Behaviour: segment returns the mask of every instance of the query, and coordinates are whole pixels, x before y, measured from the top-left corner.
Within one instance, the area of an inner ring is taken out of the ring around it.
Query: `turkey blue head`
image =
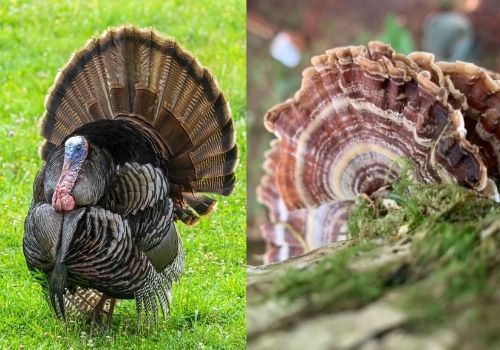
[[[70,211],[77,207],[96,204],[105,193],[109,179],[112,162],[107,152],[92,144],[83,136],[72,136],[66,140],[64,144],[58,147],[51,155],[46,166],[47,167],[44,182],[44,188],[46,200],[58,211]]]

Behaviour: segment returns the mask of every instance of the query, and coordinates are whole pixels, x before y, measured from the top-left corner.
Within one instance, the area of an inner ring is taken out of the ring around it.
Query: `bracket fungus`
[[[350,200],[342,201],[333,201],[311,208],[306,207],[299,209],[289,210],[284,202],[276,185],[276,181],[274,164],[278,164],[280,155],[277,140],[273,140],[271,149],[267,152],[264,167],[268,170],[266,175],[262,178],[261,183],[257,191],[258,200],[268,208],[271,224],[264,224],[261,228],[264,239],[270,243],[269,248],[265,254],[264,261],[269,262],[285,260],[292,256],[300,255],[310,250],[318,248],[331,242],[345,240],[347,236],[347,218],[354,201]]]
[[[267,155],[264,167],[266,172],[257,191],[258,198],[269,210],[270,224],[263,226],[263,237],[270,242],[271,248],[265,258],[266,262],[282,260],[322,245],[346,238],[346,225],[349,209],[360,194],[370,195],[398,180],[401,170],[396,161],[403,158],[410,163],[415,181],[423,183],[455,183],[468,188],[479,194],[499,201],[497,186],[500,182],[500,81],[497,74],[469,63],[434,62],[433,54],[417,51],[407,56],[397,53],[389,46],[380,42],[369,42],[368,47],[354,46],[335,48],[311,59],[312,66],[303,71],[302,86],[294,97],[272,108],[265,116],[265,127],[277,136]]]

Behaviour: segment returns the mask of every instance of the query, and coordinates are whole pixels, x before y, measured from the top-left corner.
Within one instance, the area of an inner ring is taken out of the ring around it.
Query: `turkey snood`
[[[83,163],[87,157],[88,151],[88,144],[85,138],[81,136],[72,136],[65,143],[64,163],[63,164],[61,175],[56,186],[52,199],[52,206],[59,211],[69,211],[73,209],[75,205],[75,201],[71,193]]]

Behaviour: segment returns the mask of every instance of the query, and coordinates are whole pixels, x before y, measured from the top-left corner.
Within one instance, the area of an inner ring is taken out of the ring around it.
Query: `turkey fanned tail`
[[[109,30],[101,38],[90,40],[85,47],[76,53],[68,64],[60,72],[46,102],[46,112],[42,121],[42,135],[46,140],[40,151],[42,158],[46,160],[53,149],[74,133],[84,133],[96,144],[107,149],[120,161],[146,161],[164,169],[172,186],[172,194],[179,217],[187,223],[195,223],[199,216],[207,213],[200,201],[184,200],[193,193],[206,192],[227,195],[232,192],[235,182],[234,172],[237,162],[237,151],[234,128],[229,105],[210,72],[173,39],[164,37],[151,30],[140,30],[133,27],[123,27]]]

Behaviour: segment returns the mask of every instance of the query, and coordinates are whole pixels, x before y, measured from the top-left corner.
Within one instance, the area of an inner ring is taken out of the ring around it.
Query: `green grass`
[[[197,1],[53,1],[49,2],[5,1],[0,2],[0,153],[0,236],[0,348],[5,349],[100,349],[239,349],[245,347],[245,218],[246,214],[245,177],[246,142],[245,123],[246,98],[245,61],[245,2],[241,0]],[[44,110],[44,98],[59,68],[65,64],[72,52],[83,46],[90,36],[96,36],[108,27],[126,23],[147,27],[153,27],[165,34],[173,36],[213,72],[231,104],[237,127],[241,161],[238,170],[238,184],[234,194],[227,198],[221,198],[217,211],[194,227],[180,227],[187,255],[186,269],[181,282],[174,286],[172,313],[167,321],[161,323],[157,332],[149,334],[137,329],[134,302],[122,301],[116,308],[111,331],[93,331],[85,325],[56,321],[43,298],[40,286],[32,279],[26,267],[22,251],[23,221],[31,201],[32,181],[41,164],[36,152],[41,139],[38,133],[37,123]]]

